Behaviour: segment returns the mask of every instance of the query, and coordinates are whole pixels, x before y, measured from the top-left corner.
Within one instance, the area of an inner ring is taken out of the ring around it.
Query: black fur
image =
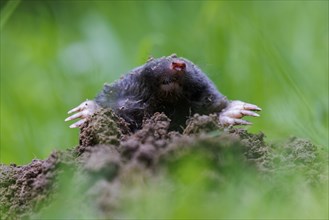
[[[228,100],[217,90],[215,86],[201,70],[190,61],[184,58],[177,58],[175,54],[167,57],[163,57],[156,59],[150,59],[145,65],[135,68],[120,79],[111,84],[105,84],[103,90],[99,93],[95,99],[96,103],[104,108],[112,108],[119,116],[123,118],[129,123],[132,130],[139,129],[145,116],[149,117],[156,112],[163,112],[172,120],[171,124],[171,128],[176,130],[184,126],[187,118],[196,113],[203,114],[218,113],[228,105]],[[172,66],[174,62],[182,63],[185,65],[183,69],[177,69]],[[175,82],[175,88],[168,91],[162,88],[173,82]]]

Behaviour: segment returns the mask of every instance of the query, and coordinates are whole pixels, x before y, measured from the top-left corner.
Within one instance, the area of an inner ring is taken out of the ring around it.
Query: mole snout
[[[173,70],[180,71],[184,71],[186,69],[186,65],[184,61],[178,60],[176,60],[171,63],[171,67]]]

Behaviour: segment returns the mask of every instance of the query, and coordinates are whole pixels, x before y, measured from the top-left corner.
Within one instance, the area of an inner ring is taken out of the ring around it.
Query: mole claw
[[[246,102],[243,106],[244,109],[246,110],[250,110],[261,111],[262,109],[255,105],[247,103]]]
[[[74,128],[79,127],[85,122],[85,118],[86,118],[94,114],[99,107],[93,100],[88,100],[82,103],[78,106],[68,111],[68,114],[74,113],[76,113],[66,118],[65,121],[68,121],[76,119],[80,119],[79,121],[71,125],[70,128]]]
[[[79,127],[74,124],[73,124],[68,127],[70,128],[76,128]]]
[[[229,104],[219,115],[219,120],[221,124],[226,125],[251,125],[252,123],[241,119],[242,117],[247,116],[259,117],[260,115],[253,111],[258,111],[262,110],[258,106],[240,101],[236,100],[229,103]]]
[[[71,128],[76,128],[81,126],[86,120],[87,119],[83,119],[81,120],[80,120],[77,122],[69,126]]]
[[[241,112],[244,116],[248,116],[259,117],[260,115],[252,111],[245,110],[241,110]]]
[[[240,119],[235,119],[235,121],[234,119],[235,125],[251,125],[252,123],[248,121]]]
[[[85,112],[80,112],[75,114],[71,116],[69,116],[69,117],[64,120],[66,121],[73,120],[78,118],[83,117],[84,113]]]
[[[69,114],[79,111],[80,109],[81,108],[77,107],[75,108],[74,108],[69,111],[68,110],[68,114]]]
[[[259,107],[257,106],[256,106],[254,110],[259,111],[263,110]]]

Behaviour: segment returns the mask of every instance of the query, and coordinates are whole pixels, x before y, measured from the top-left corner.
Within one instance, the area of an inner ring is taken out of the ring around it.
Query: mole
[[[143,65],[133,69],[116,81],[110,84],[105,84],[101,92],[92,100],[88,100],[82,103],[68,112],[67,114],[76,113],[65,119],[65,121],[81,119],[70,126],[70,128],[75,128],[79,127],[92,115],[100,108],[111,108],[114,112],[128,123],[131,130],[134,131],[141,128],[143,120],[152,116],[156,112],[164,113],[171,119],[170,130],[181,130],[185,125],[186,120],[195,114],[209,114],[214,113],[218,114],[218,120],[223,126],[240,125],[247,125],[251,123],[241,118],[245,116],[260,116],[255,112],[262,110],[258,106],[240,101],[230,101],[223,95],[218,90],[212,81],[193,63],[186,58],[178,57],[175,53],[169,56],[157,58],[151,58]]]

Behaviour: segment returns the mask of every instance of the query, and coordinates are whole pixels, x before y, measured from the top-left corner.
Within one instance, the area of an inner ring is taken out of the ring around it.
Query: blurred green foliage
[[[232,99],[239,99],[259,105],[263,108],[262,117],[258,119],[250,119],[256,124],[250,128],[254,131],[263,131],[271,138],[284,137],[290,135],[296,135],[307,137],[324,146],[328,141],[328,2],[227,2],[223,1],[183,2],[148,1],[142,2],[126,1],[22,1],[11,13],[1,31],[1,162],[28,163],[33,157],[44,158],[55,148],[65,148],[77,144],[79,131],[68,129],[68,124],[63,122],[67,110],[88,98],[93,98],[102,87],[104,82],[111,82],[130,69],[145,62],[149,54],[157,57],[174,53],[188,58],[200,66],[217,85],[220,91]],[[1,14],[6,12],[6,4],[2,3]]]
[[[256,1],[190,1],[44,1],[1,1],[1,162],[25,164],[35,157],[44,159],[53,149],[63,149],[78,144],[78,130],[68,129],[69,124],[63,122],[67,111],[88,98],[92,99],[100,90],[104,82],[112,82],[127,71],[145,62],[150,54],[157,57],[176,53],[193,61],[203,69],[229,99],[237,99],[257,104],[263,108],[260,118],[250,120],[255,124],[249,129],[254,132],[262,131],[272,140],[280,139],[293,135],[309,138],[316,143],[327,147],[328,141],[328,1],[272,1],[268,2]]]
[[[118,214],[118,218],[156,219],[158,217],[166,219],[324,219],[328,218],[328,184],[322,184],[318,187],[310,187],[302,176],[300,172],[290,174],[290,178],[274,178],[270,180],[258,175],[251,169],[235,160],[232,164],[226,165],[225,170],[217,169],[223,175],[220,180],[213,178],[211,171],[215,167],[207,164],[203,160],[200,162],[201,157],[197,159],[189,157],[186,163],[175,164],[175,173],[150,180],[143,184],[134,184],[134,187],[129,187],[125,190],[126,196],[123,202],[123,208]],[[232,158],[237,159],[233,155]]]
[[[298,150],[299,155],[290,156],[284,155],[272,171],[264,169],[259,170],[251,163],[246,161],[242,148],[235,144],[226,146],[217,143],[211,146],[196,143],[195,148],[191,146],[181,151],[177,151],[168,157],[161,159],[160,165],[155,166],[151,169],[137,166],[130,170],[120,167],[121,176],[111,181],[105,181],[106,175],[100,178],[94,177],[88,180],[88,173],[76,174],[70,168],[58,176],[59,181],[56,185],[57,193],[41,212],[33,215],[31,219],[97,219],[158,219],[328,219],[328,181],[320,180],[316,174],[328,173],[327,167],[313,155],[314,151],[303,147]],[[285,154],[285,150],[294,151],[294,149],[280,149],[270,155],[276,157]],[[304,164],[299,162],[302,160],[309,161]],[[208,150],[203,150],[208,146]],[[288,163],[285,159],[290,159]],[[290,151],[289,155],[293,155]]]
[[[1,163],[11,163],[26,164],[34,158],[46,158],[53,149],[64,149],[78,144],[78,130],[69,129],[64,120],[67,116],[66,112],[88,98],[92,99],[102,87],[104,82],[111,82],[127,71],[145,62],[150,54],[157,57],[176,53],[191,60],[203,69],[229,99],[237,99],[256,104],[263,109],[260,118],[249,120],[255,123],[249,129],[254,132],[263,131],[270,140],[280,140],[292,135],[308,138],[328,151],[328,1],[100,1],[41,1],[1,1],[0,43],[1,99]],[[128,203],[131,212],[125,213],[129,217],[147,217],[143,211],[148,211],[149,216],[178,217],[212,217],[235,218],[249,217],[254,218],[274,217],[293,218],[302,216],[306,218],[317,217],[322,218],[327,210],[324,205],[328,204],[327,190],[324,185],[315,189],[304,186],[298,177],[291,179],[289,184],[297,186],[284,194],[277,194],[274,185],[260,185],[262,181],[253,179],[253,175],[241,173],[232,176],[231,183],[223,186],[220,192],[203,189],[204,182],[194,182],[187,188],[179,190],[179,184],[168,194],[158,190],[167,181],[160,181],[150,185],[140,191],[144,199],[138,207]],[[208,165],[188,163],[177,166],[188,183],[194,174],[189,171],[202,169]],[[198,201],[206,201],[201,209],[191,209],[191,205]],[[154,205],[154,198],[158,201],[165,209]],[[281,190],[288,182],[283,181]]]

